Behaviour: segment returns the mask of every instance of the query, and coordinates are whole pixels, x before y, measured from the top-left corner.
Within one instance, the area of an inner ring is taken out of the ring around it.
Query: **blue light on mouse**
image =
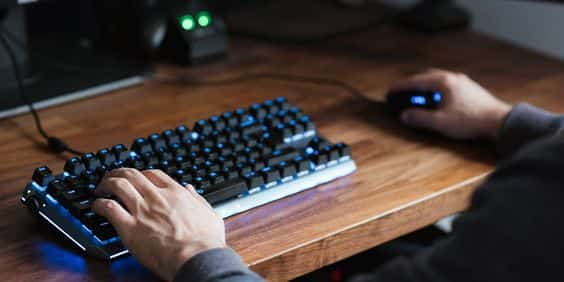
[[[433,95],[433,99],[436,103],[440,103],[442,100],[442,94],[439,92],[435,92]]]
[[[413,96],[411,99],[411,103],[414,105],[426,105],[427,101],[427,99],[423,96]]]

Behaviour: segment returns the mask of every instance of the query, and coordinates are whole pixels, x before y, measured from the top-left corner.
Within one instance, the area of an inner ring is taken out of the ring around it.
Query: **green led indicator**
[[[206,27],[210,25],[212,20],[210,13],[206,11],[202,11],[197,14],[197,20],[198,24],[202,27]]]
[[[189,31],[193,30],[195,27],[195,23],[194,18],[190,15],[185,15],[180,18],[180,22],[183,29]]]

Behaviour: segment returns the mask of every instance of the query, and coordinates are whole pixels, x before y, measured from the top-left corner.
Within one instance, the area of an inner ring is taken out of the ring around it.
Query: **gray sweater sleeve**
[[[505,122],[500,130],[499,139],[497,146],[498,153],[504,157],[510,157],[525,145],[543,137],[552,135],[557,133],[564,128],[564,118],[524,103],[522,103],[515,106],[506,118]]]
[[[221,248],[209,250],[197,255],[185,263],[178,272],[175,277],[174,282],[200,281],[213,282],[247,282],[264,281],[262,278],[250,270],[237,254],[231,248]]]

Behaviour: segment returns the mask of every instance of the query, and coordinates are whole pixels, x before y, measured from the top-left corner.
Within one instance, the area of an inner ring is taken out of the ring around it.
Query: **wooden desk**
[[[228,77],[247,72],[265,71],[322,76],[347,81],[376,99],[382,99],[390,82],[409,74],[433,66],[466,72],[502,97],[511,101],[526,100],[555,111],[564,111],[564,102],[560,93],[564,87],[564,64],[472,33],[457,33],[433,37],[404,33],[388,28],[348,35],[328,42],[304,46],[275,46],[240,40],[234,41],[231,56],[227,62],[188,70],[164,66],[158,68],[158,78],[139,86],[95,98],[40,111],[48,131],[87,152],[119,142],[128,143],[135,137],[166,129],[183,122],[192,125],[195,120],[251,103],[283,95],[312,115],[322,133],[334,141],[341,140],[351,144],[359,169],[354,175],[227,219],[228,242],[252,268],[271,280],[288,280],[363,251],[432,223],[442,217],[464,209],[474,188],[494,166],[494,151],[492,145],[452,141],[430,134],[408,130],[386,115],[382,106],[363,102],[338,89],[329,87],[261,80],[220,87],[194,88],[161,77],[183,74],[208,79]],[[157,279],[130,257],[109,264],[84,257],[65,241],[40,227],[19,202],[19,194],[36,166],[44,164],[61,170],[64,160],[46,152],[33,143],[39,139],[29,115],[0,120],[0,280],[7,281],[100,281],[105,280],[140,281]]]

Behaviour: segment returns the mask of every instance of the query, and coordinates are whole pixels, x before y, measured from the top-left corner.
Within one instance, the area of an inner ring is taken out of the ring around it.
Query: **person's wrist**
[[[500,101],[496,106],[492,108],[484,114],[485,118],[484,125],[484,131],[483,133],[484,137],[492,141],[497,142],[502,127],[505,120],[507,116],[510,112],[512,108],[512,106],[506,103]]]
[[[193,241],[180,248],[173,257],[173,261],[171,263],[172,267],[167,279],[168,281],[172,281],[177,273],[183,265],[196,256],[207,251],[218,248],[222,248],[226,247],[226,244],[221,242],[211,242],[197,241]]]

